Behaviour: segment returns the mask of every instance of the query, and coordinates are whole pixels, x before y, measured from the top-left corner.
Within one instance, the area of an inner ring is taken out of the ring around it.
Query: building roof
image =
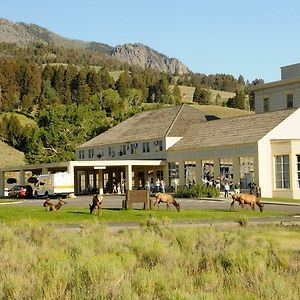
[[[188,149],[215,147],[229,145],[251,144],[258,141],[280,123],[297,110],[295,109],[290,109],[288,110],[279,111],[243,116],[239,117],[215,120],[205,123],[196,123],[192,125],[181,140],[167,150],[171,151],[190,150]]]
[[[250,88],[252,91],[256,92],[258,91],[267,89],[272,88],[283,86],[290,84],[299,83],[300,81],[300,77],[298,76],[299,77],[295,77],[287,79],[275,81],[268,83],[261,84],[259,85],[255,85]]]
[[[76,148],[84,148],[131,142],[142,141],[152,139],[161,139],[168,136],[171,137],[182,137],[192,124],[206,122],[205,115],[195,108],[185,104],[156,110],[151,110],[140,113],[130,118],[101,134],[81,145]]]

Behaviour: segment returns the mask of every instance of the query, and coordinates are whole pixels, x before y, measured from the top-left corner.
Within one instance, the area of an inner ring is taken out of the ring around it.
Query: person
[[[227,198],[229,196],[230,186],[228,182],[226,182],[224,186],[224,197]]]
[[[221,188],[220,180],[216,180],[216,185],[215,185],[218,190],[222,189]]]
[[[117,193],[120,194],[121,194],[121,184],[122,183],[118,182],[117,187]]]
[[[150,187],[151,189],[150,182],[147,180],[145,184],[145,189],[149,191],[147,192],[150,192]]]
[[[252,194],[253,194],[253,192],[255,189],[256,185],[254,181],[253,182],[253,178],[251,182],[250,181],[248,185],[249,187],[249,193]]]
[[[174,178],[174,190],[176,194],[177,192],[178,183],[179,183],[177,178]]]
[[[122,180],[121,185],[121,194],[124,194],[125,192],[125,184],[124,180]]]
[[[161,180],[160,183],[160,192],[165,193],[165,184],[164,180]]]
[[[240,183],[239,182],[235,184],[234,187],[234,193],[239,194],[240,194]]]
[[[161,179],[157,178],[156,185],[156,191],[159,192],[160,192],[160,180]]]

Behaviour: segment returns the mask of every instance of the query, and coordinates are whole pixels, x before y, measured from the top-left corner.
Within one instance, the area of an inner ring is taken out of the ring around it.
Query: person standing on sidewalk
[[[230,186],[228,182],[226,182],[224,186],[224,197],[227,198],[228,198],[230,189]]]

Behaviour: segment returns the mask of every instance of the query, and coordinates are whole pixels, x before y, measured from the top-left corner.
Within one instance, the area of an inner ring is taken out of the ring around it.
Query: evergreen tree
[[[127,89],[129,89],[131,86],[131,79],[127,71],[124,71],[124,72],[120,74],[119,78],[116,83],[116,87],[118,91],[120,96],[123,98],[125,97]]]

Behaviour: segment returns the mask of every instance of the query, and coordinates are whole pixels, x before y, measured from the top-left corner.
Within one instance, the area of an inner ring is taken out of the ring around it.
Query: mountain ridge
[[[85,49],[95,51],[114,58],[124,63],[127,63],[131,65],[137,65],[143,68],[152,68],[161,72],[165,72],[175,74],[181,74],[188,73],[189,69],[181,62],[175,58],[171,58],[151,48],[140,43],[128,43],[114,47],[107,44],[96,42],[89,42],[75,39],[71,39],[58,35],[43,27],[32,23],[28,24],[23,22],[12,22],[4,18],[0,18],[0,43],[12,43],[22,47],[35,43],[48,44],[52,44],[67,48],[78,49]]]

